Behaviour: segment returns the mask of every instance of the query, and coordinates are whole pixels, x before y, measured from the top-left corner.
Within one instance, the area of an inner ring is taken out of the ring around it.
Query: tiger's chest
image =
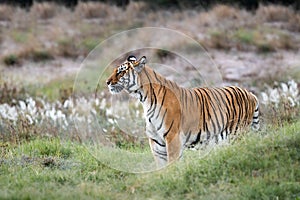
[[[158,108],[154,108],[154,110],[152,105],[152,110],[150,105],[144,105],[144,118],[146,122],[146,133],[147,137],[158,140],[159,141],[164,141],[163,136],[165,132],[165,128],[164,117],[158,113],[163,112],[165,111],[163,109],[160,110],[160,112]]]

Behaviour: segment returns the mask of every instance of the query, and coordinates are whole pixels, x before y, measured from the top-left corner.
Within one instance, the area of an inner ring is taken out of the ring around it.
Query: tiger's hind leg
[[[167,164],[168,159],[166,145],[159,142],[153,139],[149,138],[149,142],[152,153],[157,164],[157,167],[160,168],[166,166]]]

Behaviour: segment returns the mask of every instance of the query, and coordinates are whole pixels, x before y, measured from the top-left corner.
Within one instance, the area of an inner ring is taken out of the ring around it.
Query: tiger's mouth
[[[108,85],[109,90],[111,94],[116,94],[121,92],[124,88],[124,87],[118,84],[114,84],[116,85]]]

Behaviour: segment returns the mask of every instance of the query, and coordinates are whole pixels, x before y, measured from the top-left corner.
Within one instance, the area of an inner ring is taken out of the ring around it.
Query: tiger
[[[166,78],[156,72],[147,65],[147,59],[144,55],[138,60],[135,56],[130,55],[127,60],[115,68],[113,72],[106,81],[110,93],[117,94],[124,90],[130,95],[138,99],[141,103],[143,107],[146,124],[146,134],[148,138],[151,151],[158,166],[164,166],[182,158],[184,148],[193,148],[211,141],[216,144],[220,141],[226,140],[230,134],[234,134],[238,131],[251,125],[254,130],[258,130],[260,125],[259,120],[259,103],[257,97],[252,93],[246,90],[236,86],[185,88]]]

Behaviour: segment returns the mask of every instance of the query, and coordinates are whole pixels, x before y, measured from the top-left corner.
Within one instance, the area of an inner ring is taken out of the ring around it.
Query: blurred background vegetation
[[[258,8],[259,4],[279,4],[287,6],[293,6],[299,10],[300,2],[296,0],[137,0],[135,1],[145,2],[156,8],[170,8],[170,7],[182,9],[189,8],[208,8],[216,4],[224,4],[233,5],[241,7],[244,7],[248,9],[254,9]],[[130,0],[1,0],[0,3],[15,5],[28,9],[32,6],[34,2],[52,2],[69,7],[73,8],[80,2],[101,2],[119,6],[123,7],[127,6],[130,2]]]

